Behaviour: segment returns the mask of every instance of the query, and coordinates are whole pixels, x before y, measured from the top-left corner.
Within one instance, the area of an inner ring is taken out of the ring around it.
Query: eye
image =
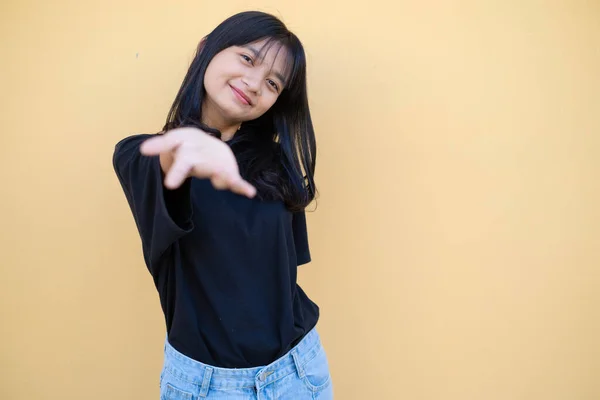
[[[252,58],[245,54],[241,54],[241,56],[244,60],[252,65],[253,65],[253,61]]]
[[[279,91],[279,87],[276,82],[273,82],[275,81],[269,79],[268,81],[269,85],[270,85],[277,91]]]

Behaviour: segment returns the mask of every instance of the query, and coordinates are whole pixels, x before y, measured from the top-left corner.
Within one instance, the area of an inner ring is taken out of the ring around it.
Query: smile
[[[251,104],[251,100],[243,92],[236,88],[230,85],[230,89],[231,88],[234,95],[238,101],[244,105],[250,106]]]

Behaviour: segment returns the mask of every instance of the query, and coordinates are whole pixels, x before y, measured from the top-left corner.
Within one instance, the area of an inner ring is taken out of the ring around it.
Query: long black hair
[[[317,195],[314,179],[316,156],[316,142],[308,103],[306,77],[306,58],[303,46],[297,36],[288,30],[284,23],[274,16],[263,12],[249,11],[233,15],[220,24],[200,42],[192,62],[169,112],[163,132],[179,127],[195,126],[220,139],[221,132],[202,123],[202,104],[205,97],[204,76],[210,62],[216,54],[232,46],[241,46],[261,40],[268,39],[261,52],[275,43],[288,49],[287,82],[274,105],[262,116],[252,121],[244,122],[230,143],[239,164],[242,177],[254,185],[260,200],[282,200],[291,211],[302,211]]]

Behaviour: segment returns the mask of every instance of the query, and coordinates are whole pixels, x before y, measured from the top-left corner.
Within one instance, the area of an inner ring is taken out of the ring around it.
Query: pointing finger
[[[225,175],[222,171],[216,171],[211,178],[211,182],[214,188],[218,190],[223,190],[227,189],[229,185],[229,181]]]

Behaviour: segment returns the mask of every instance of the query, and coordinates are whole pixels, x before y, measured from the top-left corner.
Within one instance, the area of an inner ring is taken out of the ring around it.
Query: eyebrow
[[[273,71],[274,75],[278,78],[283,85],[287,84],[286,83],[286,81],[283,76],[279,71]],[[261,53],[255,48],[251,46],[243,46],[252,52],[257,59]]]

